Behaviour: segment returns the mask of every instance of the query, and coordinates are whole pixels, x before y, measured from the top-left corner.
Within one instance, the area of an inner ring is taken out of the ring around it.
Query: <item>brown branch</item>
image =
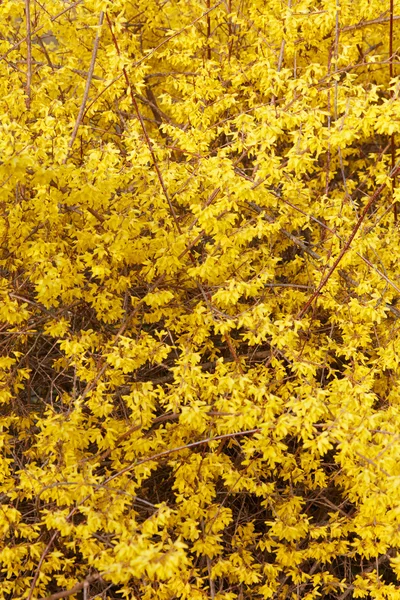
[[[162,72],[150,73],[145,75],[145,80],[151,79],[152,78],[180,76],[186,76],[197,77],[200,73],[192,72],[191,72],[169,71],[171,72]]]
[[[153,114],[154,118],[156,122],[159,127],[163,124],[163,119],[170,121],[168,117],[164,112],[159,109],[155,96],[152,89],[148,84],[145,89],[146,93],[147,99],[142,96],[137,96],[140,100],[148,105]],[[165,136],[164,132],[160,131],[161,135]]]
[[[154,120],[157,126],[161,136],[168,141],[168,135],[162,130],[161,126],[164,121],[172,125],[181,129],[185,127],[181,124],[174,123],[167,114],[160,109],[153,91],[149,83],[146,84],[145,90],[147,98],[139,94],[136,94],[137,99],[141,102],[149,107],[154,117]],[[145,77],[146,82],[147,81],[148,77]],[[143,120],[149,120],[148,118]]]
[[[394,0],[390,0],[390,10],[389,33],[389,72],[390,80],[392,81],[394,75],[393,52],[393,30],[394,8]],[[391,155],[391,169],[393,170],[395,166],[395,157],[396,153],[395,140],[395,134],[392,132],[390,141]],[[396,185],[396,178],[395,173],[392,177],[391,185],[392,197],[392,201],[394,197],[394,192]],[[398,209],[396,201],[393,206],[394,219],[395,223],[397,220],[397,216]],[[393,99],[394,95],[392,90],[391,96]]]
[[[197,447],[215,441],[229,439],[248,435],[252,435],[256,433],[260,433],[261,429],[259,428],[253,428],[255,429],[241,431],[227,434],[222,434],[217,436],[204,439],[184,445],[170,449],[164,451],[137,461],[111,476],[104,481],[103,485],[106,485],[118,477],[128,472],[145,463],[166,457],[173,453]]]
[[[47,64],[52,70],[54,73],[55,68],[49,55],[46,47],[43,41],[41,36],[37,36],[37,40],[39,44],[41,47],[42,51],[45,56],[47,63]],[[35,66],[41,66],[46,65],[46,63],[38,61],[32,61]],[[63,68],[60,65],[59,68]]]
[[[85,111],[84,116],[103,94],[110,88],[111,88],[113,84],[120,80],[123,74],[119,74],[108,84],[102,89],[90,103],[87,107]]]
[[[237,366],[237,367],[239,371],[243,376],[243,370],[241,366],[239,358],[234,347],[231,339],[229,335],[227,333],[223,336],[227,344],[233,360]]]
[[[112,448],[109,448],[103,452],[100,456],[96,457],[100,460],[104,460],[109,457],[113,450],[117,447],[134,432],[140,430],[143,424],[135,425],[130,428],[116,440]],[[168,413],[154,419],[151,425],[152,427],[157,424],[167,421],[171,421],[179,418],[179,413]]]
[[[85,110],[86,105],[93,76],[97,54],[100,40],[101,32],[101,27],[103,23],[104,17],[104,11],[101,11],[99,17],[96,35],[93,47],[92,55],[84,92],[82,100],[81,105],[70,140],[68,146],[68,150],[71,150],[77,135],[79,127],[81,123]],[[69,153],[68,153],[63,162],[65,164],[67,161]]]
[[[390,79],[394,78],[393,77],[393,31],[394,9],[394,0],[390,0],[390,10],[389,33],[389,69]],[[394,165],[392,165],[393,169]]]
[[[60,530],[56,530],[51,537],[48,543],[41,556],[33,578],[32,583],[26,600],[32,600],[33,593],[35,589],[42,565],[54,542],[60,534]],[[82,502],[76,506],[72,509],[66,518],[67,521],[75,514]],[[88,499],[91,496],[87,496],[84,500]]]
[[[41,570],[42,565],[53,543],[60,533],[57,529],[53,534],[50,539],[39,560],[39,562],[35,572],[27,598],[27,600],[31,600],[33,595],[34,590]]]
[[[375,203],[386,186],[383,182],[375,191],[369,199],[362,212],[348,239],[345,243],[341,251],[326,275],[322,279],[316,290],[312,295],[298,314],[296,319],[300,319],[305,315],[315,299],[320,295],[322,289],[323,289],[338,266],[346,252],[349,250],[350,246],[366,216],[368,212]],[[394,169],[392,169],[390,174],[392,177],[399,171],[400,166],[398,166]]]
[[[209,580],[209,585],[211,600],[214,600],[216,595],[215,585],[215,581],[212,577],[212,567],[211,560],[207,555],[207,564]]]
[[[53,594],[44,598],[39,599],[41,600],[59,600],[70,596],[78,592],[92,583],[102,578],[102,576],[98,573],[88,577],[83,581],[74,585],[70,590],[61,591]]]
[[[389,22],[390,21],[390,17],[386,18],[387,17],[379,17],[370,21],[360,22],[361,23],[345,26],[341,28],[341,32],[353,31],[361,28],[370,26],[375,25],[385,24]],[[400,19],[400,15],[395,15],[397,16],[393,16],[393,21],[398,20]]]
[[[222,358],[224,363],[238,362],[241,358],[245,360],[251,358],[250,362],[260,361],[266,358],[270,355],[270,350],[254,352],[251,355],[247,354],[243,354],[237,355],[235,351],[236,359],[231,352],[231,357]],[[147,380],[142,379],[138,382],[146,382],[148,381],[154,385],[158,385],[166,383],[170,383],[174,381],[174,376],[171,372],[170,374],[160,377]],[[199,365],[202,371],[209,371],[213,369],[218,365],[217,361],[208,361],[200,364]],[[278,287],[287,285],[287,287],[296,287],[297,285],[283,284],[277,284]],[[175,418],[179,416],[174,413],[169,418]],[[310,286],[297,286],[298,287],[303,287],[308,290]],[[126,391],[128,394],[129,390],[127,387]],[[136,429],[136,425],[132,430],[133,431]],[[153,423],[153,424],[157,422],[157,418]],[[353,282],[354,286],[358,283]],[[399,311],[395,312],[400,315]],[[269,287],[268,283],[265,287]],[[125,390],[123,386],[121,390]]]
[[[299,247],[317,261],[322,261],[322,257],[311,249],[298,238],[284,229],[280,229],[281,233],[290,239]],[[282,197],[281,200],[302,214],[308,217],[328,231],[342,242],[343,240],[337,233],[321,221],[309,215],[298,207],[286,199]],[[364,256],[361,253],[357,252],[357,256],[367,264],[371,268],[394,289],[399,293],[400,293],[398,286],[376,267]],[[359,284],[349,275],[344,270],[339,270],[338,273],[347,283],[353,287],[357,287]],[[400,311],[389,304],[386,304],[386,307],[396,318],[400,318]],[[295,287],[302,287],[295,284],[276,284],[266,284],[266,287],[282,286]],[[255,203],[251,202],[247,203],[258,212],[262,213],[264,210]],[[266,215],[267,220],[271,219],[273,222],[273,218]],[[306,289],[311,286],[302,286]]]
[[[32,69],[32,48],[31,27],[30,4],[30,0],[25,0],[25,10],[26,28],[27,36],[26,34],[27,46],[27,68],[26,91],[27,96],[26,101],[26,106],[29,111],[31,103],[31,91]]]
[[[246,435],[250,435],[261,432],[260,428],[255,428],[255,429],[236,432],[228,434],[224,434],[208,438],[164,451],[155,455],[148,457],[126,467],[120,471],[109,477],[104,481],[102,485],[105,486],[118,477],[132,470],[136,467],[150,461],[165,457],[175,452],[200,446],[209,443],[213,441],[224,440]],[[56,531],[43,553],[41,557],[29,595],[27,600],[31,600],[33,591],[40,572],[40,568],[54,540],[58,535],[60,531]],[[83,505],[91,496],[89,494],[74,507],[66,518],[68,520],[72,517],[82,504]]]
[[[86,207],[86,208],[90,214],[91,214],[102,223],[106,220],[105,219],[104,216],[94,209],[90,207]]]
[[[207,60],[211,60],[211,48],[210,44],[211,32],[211,18],[209,12],[206,19],[207,23],[207,31],[206,35],[207,39]],[[207,6],[208,12],[210,9],[210,0],[207,0]]]

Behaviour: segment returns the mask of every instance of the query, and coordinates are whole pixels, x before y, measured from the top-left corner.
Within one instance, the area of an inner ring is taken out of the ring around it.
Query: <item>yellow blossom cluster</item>
[[[354,598],[400,600],[400,308],[395,307],[400,294],[400,193],[397,186],[400,135],[399,0],[2,0],[0,14],[0,600],[77,599],[178,600],[344,600]]]

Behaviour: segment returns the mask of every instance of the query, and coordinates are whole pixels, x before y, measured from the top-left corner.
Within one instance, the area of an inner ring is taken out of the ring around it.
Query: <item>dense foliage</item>
[[[395,305],[400,293],[399,230],[396,203],[396,136],[400,128],[400,80],[397,76],[398,17],[383,0],[224,0],[213,4],[199,0],[4,0],[0,6],[0,425],[0,599],[77,598],[186,600],[400,598],[400,480],[399,311]]]

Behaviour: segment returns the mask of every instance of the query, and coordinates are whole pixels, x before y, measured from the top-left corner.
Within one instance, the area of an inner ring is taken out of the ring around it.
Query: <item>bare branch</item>
[[[33,593],[35,589],[38,578],[40,574],[41,568],[44,561],[54,542],[60,533],[57,529],[52,535],[39,560],[39,562],[34,575],[28,595],[27,600],[32,600]]]
[[[66,598],[89,586],[92,583],[101,579],[102,575],[98,573],[88,577],[83,581],[74,585],[70,590],[61,591],[53,594],[44,598],[39,599],[41,600],[59,600],[63,598]]]
[[[341,32],[353,31],[361,28],[376,25],[385,24],[390,22],[391,17],[379,17],[369,21],[361,22],[357,24],[349,25],[341,28]],[[393,16],[393,21],[400,19],[400,15],[396,15],[398,16]]]
[[[207,444],[214,441],[229,439],[260,433],[261,429],[259,428],[254,428],[254,429],[235,432],[227,434],[223,434],[183,445],[181,446],[166,450],[157,454],[144,458],[126,467],[108,478],[104,483],[105,486],[111,481],[145,463],[162,458],[166,457],[173,453]]]
[[[31,101],[31,90],[32,68],[32,50],[31,27],[30,4],[30,0],[25,0],[25,10],[26,28],[27,36],[26,34],[27,46],[27,68],[26,91],[27,96],[26,101],[26,105],[28,110],[30,109]]]
[[[82,100],[81,105],[71,138],[68,145],[69,151],[72,147],[76,138],[78,131],[80,125],[84,114],[86,105],[93,76],[101,34],[101,27],[103,23],[104,17],[104,11],[101,11],[98,22],[97,30],[92,53],[91,61],[86,82],[84,93]],[[64,161],[64,165],[68,158],[68,153]]]
[[[368,212],[375,203],[386,186],[383,182],[370,197],[363,210],[347,241],[345,243],[340,253],[327,273],[323,278],[315,291],[298,314],[296,318],[299,319],[305,315],[313,302],[319,295],[322,289],[326,284],[338,266],[343,257],[349,248]],[[392,177],[400,170],[400,166],[398,164],[396,168],[391,170],[390,174]]]

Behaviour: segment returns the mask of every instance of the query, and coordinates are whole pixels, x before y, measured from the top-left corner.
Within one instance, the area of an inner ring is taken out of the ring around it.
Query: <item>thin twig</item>
[[[331,159],[331,146],[330,142],[331,122],[331,90],[328,86],[327,93],[327,127],[328,133],[327,156],[326,167],[325,190],[325,195],[327,195],[329,190],[330,175]],[[329,77],[331,73],[332,50],[329,51],[328,59],[327,76]]]
[[[104,17],[104,11],[101,11],[98,22],[96,35],[93,47],[92,56],[85,87],[84,94],[82,100],[81,105],[70,140],[68,146],[68,150],[71,150],[77,135],[79,127],[81,123],[85,110],[86,105],[93,76],[101,34],[101,27],[103,23]],[[69,151],[63,162],[65,164],[68,158]]]
[[[315,291],[298,314],[296,319],[300,319],[305,315],[315,299],[319,296],[321,292],[338,266],[343,257],[348,250],[368,212],[375,203],[386,186],[386,183],[382,183],[370,197],[361,214],[348,239],[345,243],[340,253],[327,273],[323,278]],[[400,168],[399,164],[395,169],[392,169],[390,175],[393,176]]]
[[[212,577],[212,569],[211,560],[207,555],[207,564],[209,580],[211,600],[214,600],[216,593],[215,586],[215,582],[213,578]]]
[[[25,0],[25,10],[26,28],[27,36],[26,34],[27,46],[27,68],[26,91],[27,96],[26,101],[26,106],[29,111],[31,103],[31,90],[32,68],[32,50],[31,27],[30,4],[30,0]]]
[[[286,41],[283,36],[281,44],[280,49],[277,66],[277,73],[280,73],[283,64],[284,58],[285,49],[286,45]],[[271,99],[271,105],[275,105],[277,97],[274,94]],[[289,10],[291,8],[292,0],[288,0],[288,6]],[[284,36],[285,31],[283,29],[283,34]]]
[[[351,583],[344,592],[339,596],[338,596],[337,600],[345,600],[354,590],[355,586]],[[380,565],[391,558],[393,554],[393,550],[389,550],[386,554],[382,555],[379,559],[377,557],[378,565]],[[376,570],[376,565],[367,568],[362,571],[362,574],[371,573],[375,568]]]
[[[341,32],[353,31],[358,29],[375,25],[385,24],[390,21],[390,17],[379,17],[369,21],[361,22],[351,25],[345,26],[341,28]],[[400,19],[400,15],[395,15],[397,16],[393,16],[393,21]]]
[[[61,591],[53,594],[44,598],[39,599],[41,600],[59,600],[70,596],[78,592],[83,589],[87,588],[90,584],[102,578],[101,574],[97,573],[88,577],[83,581],[74,585],[70,590]]]
[[[227,434],[222,434],[217,436],[211,437],[184,445],[163,451],[159,453],[137,461],[111,476],[102,483],[106,485],[118,477],[133,470],[137,467],[145,463],[169,456],[170,454],[184,450],[191,449],[215,441],[234,438],[262,432],[260,428],[254,428],[254,429],[235,432]]]
[[[335,30],[334,51],[334,74],[337,74],[338,70],[339,51],[340,25],[339,16],[341,11],[340,0],[336,0]],[[339,145],[338,152],[340,169],[342,177],[345,194],[345,199],[351,200],[351,195],[349,192],[345,174],[343,157],[341,148]],[[334,119],[336,123],[338,119],[338,107],[339,85],[338,79],[335,76],[334,83]],[[340,128],[341,131],[344,124],[345,116],[344,114]]]
[[[53,543],[58,536],[60,532],[56,530],[51,537],[48,543],[41,556],[32,581],[27,600],[31,600],[33,595],[34,590],[41,570],[42,565]]]
[[[393,30],[394,8],[394,0],[390,0],[390,10],[389,33],[389,69],[390,81],[392,81],[394,76],[393,49]],[[390,141],[391,153],[391,168],[393,171],[395,164],[395,157],[396,153],[395,140],[395,134],[392,132]],[[396,185],[396,178],[394,174],[391,181],[392,201],[394,198],[394,192]],[[394,202],[393,208],[394,218],[395,223],[398,217],[397,213],[398,211],[397,202]],[[391,94],[392,100],[394,96],[394,93],[392,90]]]
[[[313,258],[318,261],[322,261],[324,258],[309,248],[303,241],[284,229],[281,229],[280,232]],[[343,238],[336,232],[338,231],[332,229],[320,220],[310,215],[309,215],[297,206],[283,197],[280,197],[281,200],[295,210],[308,217],[333,235],[343,243]],[[357,252],[357,256],[371,268],[397,292],[400,294],[400,288],[365,257],[361,253]],[[341,278],[353,287],[357,287],[359,284],[355,281],[343,270],[339,270],[338,272]],[[397,317],[395,318],[399,318],[400,312],[394,307],[387,303],[385,307]],[[266,211],[253,202],[252,201],[247,203],[259,213]],[[267,215],[265,217],[269,222],[273,222],[273,218]],[[265,287],[269,287],[278,284],[266,284]],[[300,287],[293,284],[286,284],[291,287]],[[303,286],[307,288],[311,286]],[[385,150],[389,147],[388,145]]]
[[[211,18],[209,12],[207,15],[207,31],[206,35],[207,39],[207,60],[211,60],[211,48],[210,44],[211,32]],[[209,11],[210,7],[210,0],[207,0],[207,8]]]
[[[42,62],[38,61],[32,61],[35,66],[42,66],[47,64],[52,70],[54,72],[55,68],[50,57],[45,45],[41,36],[37,36],[37,38],[36,38],[38,42],[41,47],[42,51],[45,56],[47,63]]]
[[[130,428],[124,434],[120,435],[114,443],[112,448],[110,447],[99,456],[94,458],[98,459],[102,461],[109,457],[114,449],[117,447],[126,439],[136,431],[140,430],[142,427],[142,423],[134,425]],[[179,418],[179,413],[168,413],[158,417],[153,420],[151,426],[153,426],[166,421],[171,421],[175,420]]]

